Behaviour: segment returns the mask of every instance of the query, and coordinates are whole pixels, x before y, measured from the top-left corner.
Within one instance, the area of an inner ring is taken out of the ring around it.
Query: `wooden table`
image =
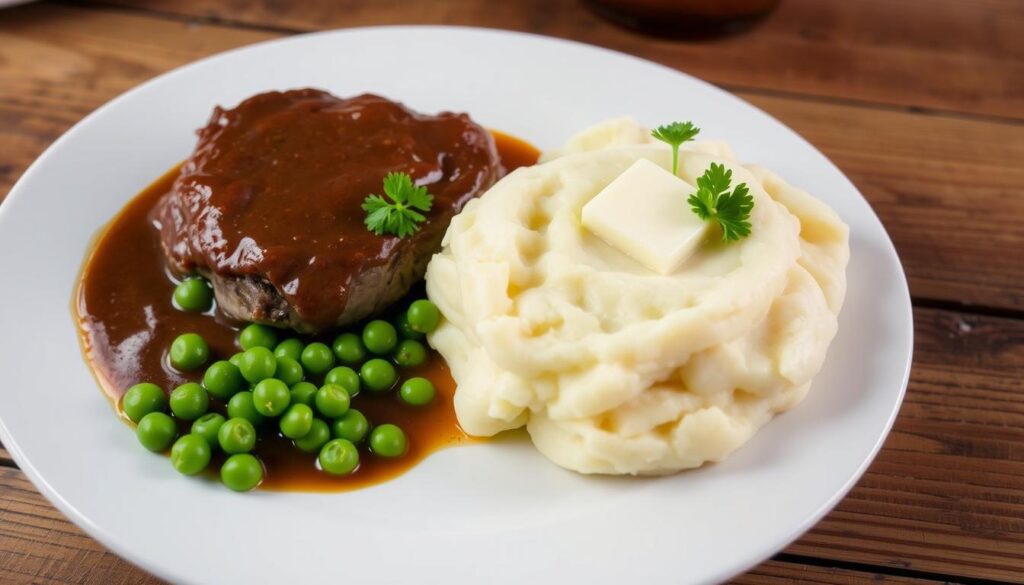
[[[448,1],[101,0],[94,2],[43,2],[0,11],[0,198],[43,149],[83,116],[111,98],[153,76],[206,55],[247,44],[316,29],[399,23],[446,23],[522,30],[578,40],[635,54],[702,77],[743,97],[796,129],[830,157],[864,193],[888,229],[904,262],[915,306],[916,352],[907,400],[883,451],[851,494],[816,527],[783,552],[735,581],[742,583],[1024,583],[1024,1],[1007,0],[789,0],[760,27],[744,35],[721,40],[689,43],[648,38],[615,27],[594,16],[578,0]],[[50,507],[0,447],[0,583],[142,584],[155,580],[105,550]]]

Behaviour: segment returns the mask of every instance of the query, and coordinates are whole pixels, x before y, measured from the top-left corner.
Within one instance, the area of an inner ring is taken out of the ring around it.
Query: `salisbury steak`
[[[422,115],[374,94],[342,99],[315,89],[259,94],[228,110],[216,108],[207,126],[199,131],[199,142],[192,156],[185,162],[171,192],[163,198],[153,214],[170,266],[179,274],[200,273],[211,279],[220,309],[230,317],[312,332],[361,320],[385,308],[406,293],[423,275],[429,258],[437,250],[449,222],[465,203],[492,185],[502,173],[492,136],[463,114]],[[366,229],[361,205],[367,194],[382,194],[382,180],[389,171],[405,172],[434,196],[433,206],[419,232],[410,237],[376,236]]]

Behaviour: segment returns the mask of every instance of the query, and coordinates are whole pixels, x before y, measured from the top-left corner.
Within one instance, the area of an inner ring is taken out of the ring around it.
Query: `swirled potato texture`
[[[724,459],[776,414],[799,404],[823,363],[845,294],[845,270],[849,255],[847,227],[832,209],[764,168],[740,164],[724,143],[692,143],[680,155],[680,176],[692,185],[713,161],[732,169],[734,185],[745,181],[754,199],[751,236],[728,244],[713,235],[672,275],[657,275],[589,233],[580,223],[581,208],[640,157],[670,169],[670,150],[647,139],[648,133],[630,120],[615,120],[583,132],[539,165],[516,170],[469,204],[453,221],[427,272],[427,292],[446,318],[428,340],[446,358],[458,386],[454,402],[460,423],[469,434],[486,436],[525,425],[537,449],[558,465],[588,474],[664,474]]]

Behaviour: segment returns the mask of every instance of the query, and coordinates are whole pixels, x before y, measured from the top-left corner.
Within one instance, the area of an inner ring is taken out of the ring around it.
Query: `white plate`
[[[912,318],[905,278],[887,233],[857,190],[826,158],[787,127],[748,104],[699,80],[637,58],[569,42],[514,33],[445,27],[387,27],[306,35],[247,47],[192,64],[144,84],[97,110],[61,138],[27,171],[0,208],[0,319],[4,385],[0,397],[0,439],[42,493],[82,528],[117,553],[166,579],[191,583],[282,583],[308,580],[439,583],[515,583],[566,580],[594,585],[639,581],[702,583],[719,581],[755,565],[805,532],[849,490],[878,450],[896,415],[907,381],[912,345]],[[480,122],[550,148],[590,123],[630,113],[649,125],[682,118],[696,120],[706,136],[728,139],[743,159],[765,165],[832,205],[852,228],[849,291],[827,362],[803,405],[776,420],[725,463],[665,478],[632,480],[585,477],[555,467],[525,444],[508,442],[443,450],[397,480],[361,491],[336,494],[270,493],[234,494],[216,484],[178,476],[165,458],[147,455],[113,413],[82,360],[68,304],[89,240],[132,196],[189,153],[214,104],[232,105],[259,91],[317,85],[342,96],[374,91],[424,111],[463,110]]]

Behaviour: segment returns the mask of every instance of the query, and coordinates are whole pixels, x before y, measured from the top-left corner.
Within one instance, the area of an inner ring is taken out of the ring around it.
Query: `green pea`
[[[403,368],[413,368],[421,365],[427,360],[427,351],[424,345],[418,341],[408,339],[402,341],[398,346],[393,356],[396,363]]]
[[[397,342],[397,332],[392,324],[383,320],[375,320],[368,323],[365,327],[362,334],[362,339],[363,343],[368,350],[374,354],[383,355],[390,353],[394,348]]]
[[[395,425],[391,424],[383,424],[376,427],[371,431],[369,441],[370,448],[373,453],[380,456],[389,458],[400,456],[405,453],[408,445],[406,436],[402,429]]]
[[[315,398],[318,388],[312,383],[303,381],[293,385],[290,391],[292,404],[304,404],[312,408],[315,404]]]
[[[320,388],[316,395],[315,400],[317,410],[324,416],[328,418],[334,418],[342,415],[349,410],[350,403],[350,399],[346,390],[341,386],[334,384],[327,384]]]
[[[176,470],[185,475],[194,475],[206,468],[210,461],[212,452],[209,443],[201,436],[194,434],[188,434],[179,438],[174,444],[171,450],[171,461]]]
[[[331,384],[338,385],[345,389],[351,398],[359,394],[360,388],[360,379],[358,373],[346,366],[338,366],[329,371],[324,380],[325,384]]]
[[[262,482],[264,475],[263,464],[254,456],[247,453],[231,455],[221,467],[220,474],[222,483],[231,490],[239,492],[244,492],[252,490]]]
[[[425,337],[423,333],[418,332],[411,327],[408,320],[408,315],[407,311],[403,311],[395,318],[395,327],[400,337],[404,339],[415,340],[421,340]]]
[[[226,400],[246,387],[246,382],[236,364],[230,361],[219,360],[215,362],[208,367],[203,377],[203,385],[210,394],[219,399]]]
[[[205,413],[209,406],[209,396],[206,389],[196,383],[189,382],[179,386],[171,392],[169,402],[171,411],[177,418],[188,421],[194,420]]]
[[[284,436],[291,439],[299,439],[303,437],[310,431],[314,417],[312,409],[304,404],[292,404],[281,418],[279,422],[279,428]]]
[[[354,471],[359,465],[359,454],[353,443],[344,439],[331,439],[321,449],[318,458],[321,469],[332,475],[347,475]]]
[[[240,331],[238,340],[240,345],[243,350],[248,350],[257,347],[262,347],[270,349],[276,348],[277,340],[277,333],[273,328],[261,324],[253,323],[248,325]]]
[[[212,450],[219,447],[218,431],[226,420],[224,416],[218,413],[206,413],[194,421],[191,427],[191,433],[201,437],[207,441]]]
[[[228,361],[237,367],[239,367],[241,363],[241,359],[244,352],[237,352],[230,357]]]
[[[370,428],[369,422],[363,413],[354,409],[350,409],[346,413],[334,420],[331,426],[331,432],[334,437],[348,440],[354,443],[358,443],[363,440]]]
[[[254,427],[251,422],[243,418],[231,418],[224,423],[220,428],[218,432],[218,441],[220,446],[224,452],[230,454],[243,453],[251,451],[255,445],[257,435]]]
[[[201,313],[210,309],[213,301],[213,291],[206,279],[199,277],[192,277],[184,280],[177,285],[173,294],[173,300],[177,307],[184,311]]]
[[[431,333],[439,324],[441,315],[439,310],[433,302],[425,299],[421,299],[413,302],[409,307],[407,317],[411,328],[421,333]]]
[[[421,406],[428,404],[435,398],[435,388],[431,381],[425,378],[420,377],[416,377],[407,380],[402,384],[399,391],[399,395],[402,400],[410,405]]]
[[[242,391],[234,395],[229,401],[227,407],[228,416],[231,418],[239,418],[247,420],[256,427],[265,421],[265,417],[256,410],[252,392],[248,391]]]
[[[274,355],[277,357],[288,357],[298,362],[301,358],[301,353],[305,346],[302,341],[296,338],[289,338],[278,343],[274,350]]]
[[[321,448],[331,437],[330,430],[326,422],[318,418],[313,418],[310,429],[306,435],[299,439],[294,439],[294,444],[302,451],[308,453],[318,452]]]
[[[319,342],[315,342],[306,346],[303,350],[301,356],[301,364],[306,370],[315,375],[323,374],[332,368],[335,362],[335,356],[331,349],[324,344]]]
[[[360,337],[360,336],[350,332],[344,333],[336,337],[332,346],[333,351],[339,361],[348,365],[354,365],[362,363],[366,357],[366,349]]]
[[[277,362],[275,377],[290,386],[294,385],[303,380],[304,374],[302,367],[299,362],[289,357],[283,357],[279,356],[276,358]]]
[[[176,424],[170,416],[161,412],[150,412],[141,418],[136,429],[138,441],[147,449],[154,452],[161,452],[167,449],[173,442],[177,433]]]
[[[369,360],[361,366],[360,374],[363,384],[370,390],[376,392],[382,392],[391,388],[397,379],[397,373],[393,365],[389,362],[378,358]]]
[[[271,378],[260,381],[253,389],[253,400],[257,412],[267,417],[275,417],[280,415],[286,410],[290,403],[290,390],[287,384],[282,381],[275,378]]]
[[[169,354],[171,365],[180,370],[187,371],[193,370],[204,364],[209,356],[209,347],[202,337],[194,333],[185,333],[177,337],[172,343]]]
[[[253,384],[257,383],[263,379],[272,378],[276,371],[277,363],[276,358],[271,350],[264,347],[258,346],[245,351],[239,361],[238,367],[244,379]]]
[[[166,396],[160,387],[151,383],[141,383],[133,386],[126,392],[122,399],[121,408],[124,413],[132,422],[137,423],[146,415],[152,412],[160,412],[166,410],[168,405]]]

